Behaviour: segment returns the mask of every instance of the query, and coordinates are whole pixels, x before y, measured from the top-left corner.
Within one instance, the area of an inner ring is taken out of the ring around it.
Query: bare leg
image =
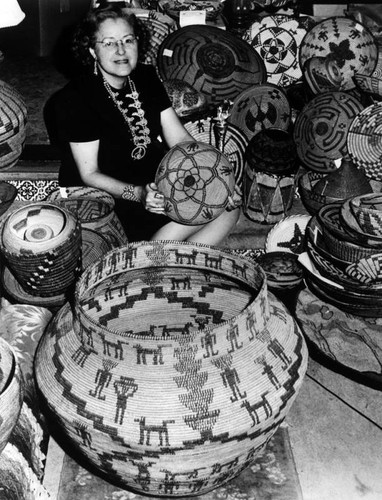
[[[220,216],[208,223],[202,225],[192,226],[184,225],[174,222],[170,222],[158,230],[151,238],[151,240],[163,240],[186,241],[211,245],[217,245],[224,240],[235,226],[240,216],[240,209],[238,208],[231,211],[224,211]]]

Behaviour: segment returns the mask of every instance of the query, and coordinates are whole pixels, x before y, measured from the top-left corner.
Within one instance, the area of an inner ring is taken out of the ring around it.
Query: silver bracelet
[[[130,184],[127,184],[124,188],[121,197],[125,200],[137,202],[140,202],[140,200],[136,195],[134,190],[134,186]]]

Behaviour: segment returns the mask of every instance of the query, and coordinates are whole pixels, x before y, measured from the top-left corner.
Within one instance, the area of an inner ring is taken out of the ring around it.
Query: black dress
[[[131,154],[134,148],[130,130],[121,113],[116,107],[104,86],[101,75],[84,75],[72,80],[51,99],[50,106],[48,127],[51,139],[57,142],[62,152],[62,159],[59,174],[59,185],[64,186],[76,186],[83,185],[68,142],[79,142],[100,141],[98,162],[101,172],[119,180],[136,185],[144,185],[154,181],[157,168],[166,151],[165,146],[158,138],[161,134],[160,113],[172,105],[168,95],[153,66],[139,64],[130,76],[135,84],[148,124],[151,141],[143,158],[138,160],[132,158]],[[150,213],[139,203],[116,199],[115,210],[125,230],[129,241],[147,240],[158,229],[171,220],[168,217]],[[120,93],[121,100],[127,92],[122,89]]]

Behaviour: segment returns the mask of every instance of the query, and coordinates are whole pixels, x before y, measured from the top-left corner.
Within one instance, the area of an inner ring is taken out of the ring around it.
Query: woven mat
[[[267,447],[257,459],[252,467],[245,470],[235,479],[225,485],[211,492],[198,497],[202,500],[302,500],[302,495],[290,444],[287,426],[281,426],[269,442]],[[142,500],[149,498],[136,493],[128,492],[114,486],[87,470],[62,450],[55,442],[51,439],[47,456],[46,476],[44,484],[51,496],[51,500],[103,500],[107,499]],[[196,497],[183,497],[184,500]]]

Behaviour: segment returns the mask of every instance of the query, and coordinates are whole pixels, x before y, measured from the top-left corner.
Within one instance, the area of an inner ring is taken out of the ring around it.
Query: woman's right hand
[[[154,182],[145,185],[145,193],[146,191],[144,203],[145,207],[149,212],[153,213],[164,214],[164,198],[163,194],[159,192],[158,188]]]

